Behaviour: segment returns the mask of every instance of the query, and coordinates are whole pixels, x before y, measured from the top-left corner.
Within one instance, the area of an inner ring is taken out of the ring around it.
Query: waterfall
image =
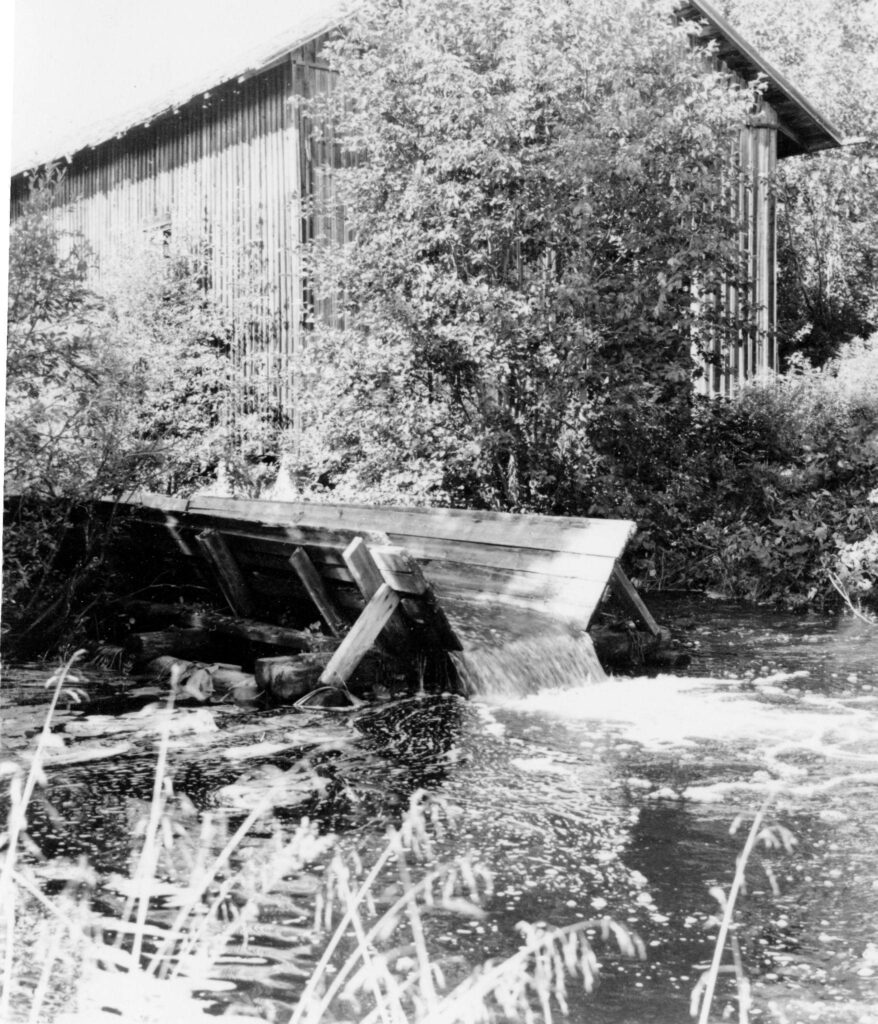
[[[587,633],[573,634],[559,631],[515,638],[496,645],[467,645],[465,652],[452,655],[457,670],[470,696],[497,696],[520,697],[546,689],[574,687],[607,680],[607,676],[597,657],[592,639]]]

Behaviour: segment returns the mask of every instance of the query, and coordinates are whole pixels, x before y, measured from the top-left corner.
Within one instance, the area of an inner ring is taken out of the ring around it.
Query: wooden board
[[[413,552],[413,538],[444,539],[458,544],[466,542],[615,558],[633,535],[637,524],[626,520],[609,520],[431,508],[403,509],[377,506],[265,501],[205,497],[190,499],[187,515],[205,514],[214,517],[227,517],[294,528],[301,524],[364,535],[370,531],[388,534],[393,542]]]
[[[304,548],[298,547],[289,558],[289,562],[333,636],[342,637],[346,630],[346,624],[324,582]]]
[[[359,663],[398,609],[400,598],[387,584],[381,584],[352,628],[336,650],[320,677],[321,685],[336,685],[346,683]]]

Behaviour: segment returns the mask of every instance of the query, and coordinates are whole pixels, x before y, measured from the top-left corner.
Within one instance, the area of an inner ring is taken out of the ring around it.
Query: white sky
[[[249,51],[285,31],[305,15],[338,9],[338,0],[14,0],[14,73],[12,87],[12,160],[14,165],[51,155],[45,151],[93,123],[113,119],[140,108],[175,88],[197,80],[221,63]],[[0,7],[9,8],[9,0],[0,0]]]

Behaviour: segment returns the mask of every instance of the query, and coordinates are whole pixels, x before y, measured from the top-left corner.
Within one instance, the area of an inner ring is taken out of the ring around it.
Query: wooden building
[[[714,44],[716,56],[742,83],[764,82],[760,105],[741,129],[736,156],[743,177],[735,200],[740,228],[739,245],[747,265],[747,287],[727,286],[723,304],[728,315],[746,323],[733,347],[719,337],[708,346],[714,351],[697,386],[706,394],[730,395],[740,381],[772,373],[777,369],[776,312],[776,214],[774,197],[769,184],[779,160],[843,145],[841,133],[781,74],[771,66],[713,7],[709,0],[683,0],[678,9],[680,16],[698,26],[692,40],[703,45]]]
[[[338,148],[314,135],[300,101],[332,87],[332,73],[320,56],[321,44],[337,25],[325,19],[296,25],[289,34],[239,66],[218,69],[214,78],[119,124],[104,125],[45,158],[65,166],[59,211],[63,227],[84,234],[101,261],[129,252],[145,240],[161,246],[176,240],[202,251],[206,258],[208,288],[235,320],[238,358],[251,372],[268,375],[267,386],[287,410],[294,404],[291,368],[307,328],[307,286],[300,263],[303,243],[316,236],[343,238],[343,217],[333,210],[333,169],[340,162]],[[775,368],[775,206],[765,182],[779,159],[841,145],[839,133],[704,0],[684,0],[679,11],[692,22],[696,40],[716,43],[719,56],[745,83],[762,76],[767,84],[761,110],[742,128],[739,155],[752,183],[740,191],[741,245],[750,263],[746,294],[727,294],[727,308],[744,311],[750,325],[732,350],[717,344],[715,363],[701,385],[712,393],[728,393],[737,381]],[[12,215],[28,192],[28,168],[18,166],[12,180]],[[313,311],[317,317],[333,317],[331,301]],[[254,273],[261,283],[254,303],[251,285]]]

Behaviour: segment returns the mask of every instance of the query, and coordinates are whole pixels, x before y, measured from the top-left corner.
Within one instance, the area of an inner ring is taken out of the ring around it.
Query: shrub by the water
[[[252,395],[232,364],[229,321],[207,294],[201,278],[202,255],[184,244],[168,254],[145,248],[95,274],[95,258],[83,238],[60,228],[54,209],[57,174],[50,172],[34,180],[31,195],[10,229],[7,378],[4,490],[7,503],[4,527],[3,602],[3,645],[19,657],[41,656],[62,645],[80,642],[84,616],[106,587],[102,553],[108,538],[107,523],[88,514],[96,499],[119,496],[140,489],[184,495],[215,478],[220,465],[239,477],[253,451],[263,453],[273,428],[270,408],[232,421],[229,410],[253,408]]]
[[[844,345],[839,355],[818,369],[798,359],[783,376],[749,384],[735,400],[706,402],[696,406],[683,447],[685,454],[666,490],[656,495],[641,491],[632,503],[631,513],[643,526],[640,543],[633,553],[636,574],[643,582],[712,590],[730,597],[796,606],[824,606],[838,599],[827,573],[834,572],[859,600],[874,600],[878,566],[878,338]]]

